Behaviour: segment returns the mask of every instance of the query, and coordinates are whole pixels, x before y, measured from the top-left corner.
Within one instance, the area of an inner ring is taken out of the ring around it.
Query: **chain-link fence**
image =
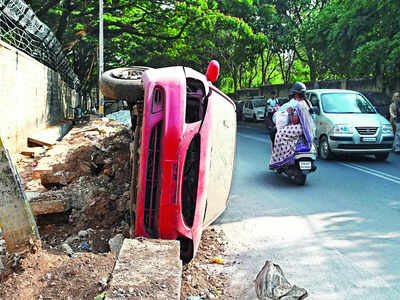
[[[41,22],[36,16],[30,7],[23,0],[0,0],[0,39],[31,56],[60,74],[62,79],[72,88],[78,91],[80,90],[80,82],[77,76],[74,72],[62,49],[62,46],[47,25]]]

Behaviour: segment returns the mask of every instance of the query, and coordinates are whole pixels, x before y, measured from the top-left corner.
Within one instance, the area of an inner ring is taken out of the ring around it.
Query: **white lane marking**
[[[352,168],[368,174],[373,175],[380,178],[393,182],[397,184],[400,184],[400,177],[398,177],[379,171],[362,166],[356,164],[348,163],[344,163],[342,162],[338,164],[340,164],[350,168]]]
[[[240,133],[239,133],[236,135],[243,137],[257,141],[265,143],[270,143],[269,137],[267,136],[264,137],[266,138],[256,137],[251,135]]]
[[[383,172],[370,168],[368,168],[368,167],[353,163],[347,163],[347,164],[355,166],[368,171],[374,172],[381,175],[391,178],[395,180],[400,180],[400,177],[399,177]]]

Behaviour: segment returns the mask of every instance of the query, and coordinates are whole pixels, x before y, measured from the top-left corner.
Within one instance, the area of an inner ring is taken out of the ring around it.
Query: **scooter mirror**
[[[313,112],[318,115],[320,114],[320,110],[318,106],[313,106]]]

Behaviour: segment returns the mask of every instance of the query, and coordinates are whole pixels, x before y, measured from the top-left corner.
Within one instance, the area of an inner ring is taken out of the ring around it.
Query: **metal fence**
[[[79,91],[81,87],[80,81],[71,67],[70,63],[64,53],[61,45],[47,25],[40,21],[29,6],[23,0],[0,0],[0,39],[7,43],[24,52],[60,74],[63,81],[67,83],[69,87]]]

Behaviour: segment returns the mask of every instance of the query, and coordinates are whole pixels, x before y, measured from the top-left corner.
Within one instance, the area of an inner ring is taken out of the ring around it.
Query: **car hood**
[[[326,116],[335,124],[346,124],[355,127],[379,127],[385,124],[390,125],[389,121],[379,114],[327,114]]]

